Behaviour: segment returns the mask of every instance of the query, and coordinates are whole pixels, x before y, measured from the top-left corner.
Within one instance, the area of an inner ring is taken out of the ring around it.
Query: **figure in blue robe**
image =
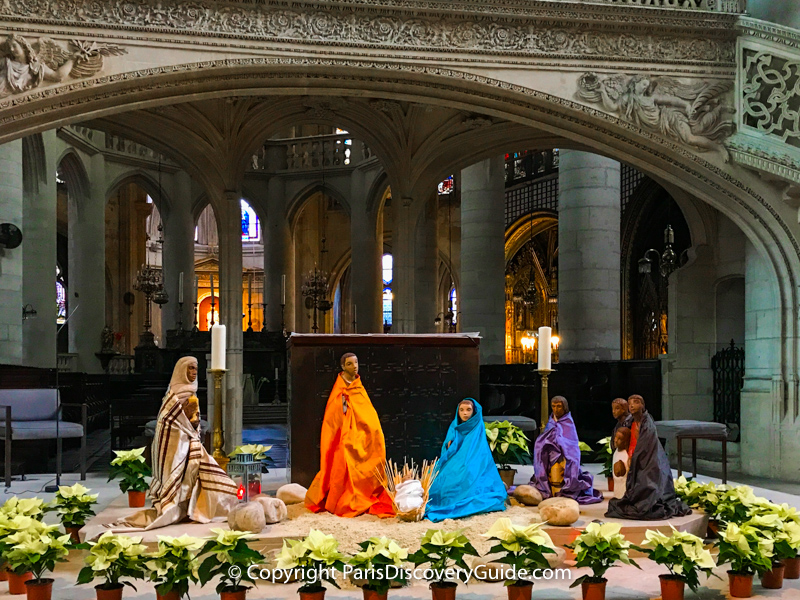
[[[454,420],[449,427],[438,464],[438,473],[429,491],[429,497],[425,517],[431,521],[437,522],[450,518],[460,518],[483,513],[505,510],[507,491],[500,477],[487,440],[480,404],[468,397],[460,403]]]
[[[554,496],[572,498],[580,504],[590,504],[602,502],[602,493],[593,489],[593,478],[591,474],[581,469],[581,453],[576,429],[566,399],[561,396],[554,396],[551,401],[552,414],[543,432],[535,439],[533,460],[534,466],[534,475],[530,483],[537,488],[545,499]]]

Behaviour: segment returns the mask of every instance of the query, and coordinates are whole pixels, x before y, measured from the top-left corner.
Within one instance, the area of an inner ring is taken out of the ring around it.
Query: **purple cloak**
[[[579,442],[575,425],[570,412],[556,421],[551,415],[543,433],[536,438],[533,457],[534,475],[530,483],[540,491],[544,499],[552,496],[548,479],[551,466],[563,458],[565,459],[564,485],[557,496],[572,498],[580,504],[591,504],[601,502],[603,497],[601,492],[593,489],[593,476],[581,468]]]

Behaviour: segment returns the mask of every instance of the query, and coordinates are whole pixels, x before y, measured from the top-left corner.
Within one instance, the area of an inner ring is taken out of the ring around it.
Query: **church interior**
[[[791,598],[800,590],[800,186],[800,3],[757,0],[478,0],[460,5],[412,0],[270,2],[23,0],[0,3],[0,432],[4,497],[0,499],[0,599],[26,595],[31,600],[190,599],[412,600],[683,599],[686,587],[700,598]]]

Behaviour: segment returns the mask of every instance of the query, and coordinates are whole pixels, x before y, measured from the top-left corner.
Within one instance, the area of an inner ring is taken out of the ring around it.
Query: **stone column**
[[[437,199],[434,194],[427,201],[417,221],[415,239],[414,292],[415,324],[414,333],[436,333],[435,319],[438,312],[438,304],[437,300],[439,279],[439,264],[437,232]]]
[[[220,322],[227,326],[227,345],[226,366],[228,370],[225,379],[224,419],[225,447],[228,452],[241,443],[242,429],[242,377],[243,373],[242,280],[242,258],[240,193],[236,191],[226,191],[219,194],[218,228],[220,240],[219,264],[220,268]]]
[[[56,291],[54,283],[55,266],[57,261],[57,190],[55,178],[56,167],[54,161],[55,129],[23,139],[23,183],[25,200],[23,206],[24,255],[23,284],[23,305],[30,304],[38,313],[38,318],[23,321],[23,365],[36,367],[56,368],[56,341],[57,327],[55,321]]]
[[[414,239],[416,220],[416,207],[413,197],[392,197],[393,224],[392,231],[393,278],[392,288],[394,297],[393,306],[393,317],[392,333],[414,333],[416,317],[415,308],[415,264]]]
[[[559,333],[561,340],[559,354],[562,361],[582,361],[619,360],[621,355],[620,322],[620,168],[619,162],[594,154],[563,149],[560,154],[559,177]]]
[[[194,265],[194,217],[192,212],[191,179],[186,172],[182,171],[173,175],[172,191],[169,206],[162,200],[161,209],[164,231],[163,266],[165,285],[169,298],[169,302],[162,311],[162,327],[165,337],[167,330],[177,329],[179,311],[184,330],[191,330],[193,321]],[[179,306],[179,274],[183,272],[183,310]]]
[[[102,373],[100,362],[95,353],[101,349],[101,334],[105,324],[105,209],[106,205],[105,190],[105,166],[102,154],[97,154],[90,159],[87,190],[69,190],[69,281],[67,306],[70,352],[78,355],[78,371],[90,373]],[[80,187],[74,184],[70,187]]]
[[[30,246],[23,241],[23,245],[13,249],[0,248],[0,364],[21,364],[23,357],[22,345],[23,339],[22,309],[23,305],[23,251]],[[23,239],[26,234],[23,225],[23,185],[22,162],[22,140],[16,140],[0,146],[0,202],[0,222],[13,224],[22,229]],[[42,308],[42,319],[47,309]]]
[[[352,303],[357,309],[357,321],[358,333],[379,333],[383,332],[382,321],[382,276],[383,232],[379,231],[377,215],[367,207],[367,194],[363,173],[357,170],[351,174],[351,275]]]
[[[263,226],[264,252],[265,291],[266,313],[265,322],[268,331],[281,331],[281,305],[282,279],[285,274],[286,280],[286,305],[284,309],[284,320],[288,330],[292,330],[294,321],[294,271],[291,267],[292,243],[290,226],[286,215],[285,182],[281,177],[273,176],[267,183],[266,218]]]
[[[461,288],[459,298],[459,315],[461,331],[479,331],[482,335],[480,350],[482,364],[501,364],[505,362],[505,220],[504,216],[505,194],[504,156],[498,156],[473,165],[461,171]]]

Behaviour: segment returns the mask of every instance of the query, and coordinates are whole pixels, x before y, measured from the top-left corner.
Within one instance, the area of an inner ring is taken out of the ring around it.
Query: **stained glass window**
[[[452,175],[444,180],[438,184],[438,194],[442,195],[451,194],[454,190],[454,179]]]
[[[57,315],[57,324],[64,324],[66,320],[66,289],[64,285],[60,269],[57,265],[56,270],[56,283]]]
[[[241,203],[241,217],[242,241],[258,242],[260,239],[260,225],[258,217],[256,213],[246,201],[242,198]]]
[[[382,258],[382,269],[383,279],[384,285],[390,285],[393,279],[393,258],[391,254],[385,254]]]
[[[452,287],[450,293],[450,306],[453,313],[452,323],[456,324],[458,316],[457,299],[457,293],[455,287]]]
[[[382,300],[384,325],[392,325],[392,313],[393,295],[391,285],[393,278],[393,258],[391,254],[385,254],[382,258],[382,277],[384,285]]]

